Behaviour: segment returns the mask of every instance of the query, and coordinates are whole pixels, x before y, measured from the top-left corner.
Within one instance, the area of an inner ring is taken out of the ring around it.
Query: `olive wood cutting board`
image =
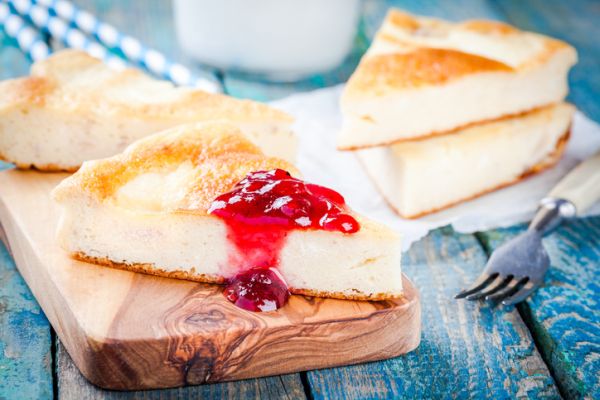
[[[67,175],[8,170],[0,172],[0,220],[4,233],[0,235],[15,259],[17,266],[67,350],[85,377],[98,386],[122,390],[161,388],[273,375],[391,358],[415,349],[420,342],[420,308],[418,292],[410,281],[404,277],[405,297],[394,301],[366,302],[291,296],[288,304],[276,312],[254,313],[237,308],[223,297],[221,286],[157,277],[104,267],[73,260],[57,245],[54,237],[60,211],[50,198],[50,190]]]

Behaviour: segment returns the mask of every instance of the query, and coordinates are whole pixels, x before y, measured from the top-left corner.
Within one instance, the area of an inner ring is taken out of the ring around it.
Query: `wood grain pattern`
[[[569,398],[600,398],[600,285],[598,281],[600,274],[600,217],[570,220],[543,240],[552,264],[546,276],[544,285],[523,303],[518,306],[519,310],[535,337],[541,353],[557,381],[563,395]],[[505,241],[523,231],[525,226],[520,226],[479,234],[491,251]]]
[[[264,378],[196,386],[157,390],[121,392],[105,390],[90,384],[83,376],[77,368],[63,345],[59,342],[56,350],[58,386],[58,397],[62,400],[79,400],[83,399],[106,400],[121,399],[125,400],[176,399],[198,399],[205,398],[210,399],[214,398],[223,399],[285,399],[290,400],[306,398],[303,386],[297,374],[293,374]]]
[[[420,289],[423,317],[423,332],[421,344],[417,350],[404,356],[376,363],[307,372],[308,379],[316,399],[339,398],[359,399],[364,398],[458,398],[492,398],[497,399],[520,398],[560,398],[559,394],[547,368],[538,352],[527,328],[516,311],[492,309],[488,304],[453,300],[453,296],[462,288],[471,283],[484,267],[486,256],[477,240],[471,235],[459,235],[449,228],[442,228],[433,232],[426,238],[414,244],[404,258],[404,268]]]
[[[69,258],[55,242],[54,233],[59,213],[57,206],[49,199],[49,191],[67,175],[9,170],[0,173],[0,217],[19,270],[31,288],[59,336],[83,374],[92,382],[102,387],[116,389],[139,389],[172,387],[272,375],[388,358],[413,350],[418,344],[420,336],[420,314],[417,290],[405,279],[405,298],[386,302],[360,302],[292,296],[287,306],[275,313],[251,313],[235,307],[223,297],[219,286],[155,277],[78,262]]]

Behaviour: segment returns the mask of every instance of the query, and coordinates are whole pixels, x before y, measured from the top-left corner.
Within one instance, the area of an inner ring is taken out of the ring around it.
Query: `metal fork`
[[[456,299],[465,298],[469,300],[485,299],[497,304],[511,305],[523,301],[543,283],[544,276],[550,265],[550,259],[542,243],[542,237],[558,226],[563,219],[580,215],[600,198],[600,152],[579,165],[558,183],[548,196],[541,201],[539,208],[527,231],[508,241],[493,252],[483,272],[472,286],[456,295]]]

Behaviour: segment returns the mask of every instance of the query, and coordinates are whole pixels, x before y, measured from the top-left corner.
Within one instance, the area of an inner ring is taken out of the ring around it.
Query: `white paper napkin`
[[[335,138],[341,126],[341,116],[338,105],[342,85],[295,95],[272,103],[276,107],[286,111],[296,117],[295,130],[300,139],[298,166],[307,180],[333,188],[344,195],[349,205],[357,211],[373,219],[384,223],[403,234],[403,249],[408,249],[411,244],[427,234],[430,230],[450,224],[459,232],[470,233],[509,225],[530,220],[540,199],[548,193],[556,182],[580,161],[588,157],[600,149],[600,126],[577,111],[571,137],[563,158],[556,167],[509,187],[461,204],[446,210],[415,220],[402,219],[392,212],[364,172],[353,152],[343,152],[335,150]],[[600,204],[596,204],[586,215],[600,214]]]

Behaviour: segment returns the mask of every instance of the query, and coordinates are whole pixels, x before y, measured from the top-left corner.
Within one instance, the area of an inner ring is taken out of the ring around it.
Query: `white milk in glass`
[[[174,13],[178,39],[184,51],[200,62],[223,69],[233,69],[262,74],[274,80],[292,80],[332,69],[341,63],[352,47],[360,13],[360,0],[174,0]]]

